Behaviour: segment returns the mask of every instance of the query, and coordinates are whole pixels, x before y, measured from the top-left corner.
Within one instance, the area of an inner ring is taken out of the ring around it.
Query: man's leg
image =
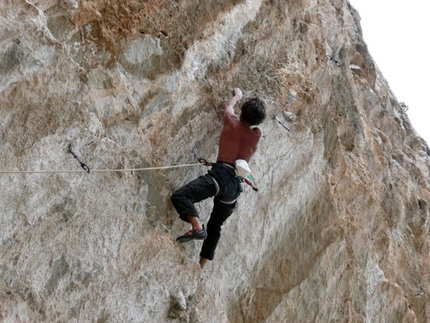
[[[213,196],[216,194],[216,187],[213,180],[209,175],[200,177],[184,186],[179,189],[171,196],[171,200],[180,217],[183,221],[188,222],[192,225],[192,230],[181,236],[177,240],[181,242],[184,242],[195,239],[206,239],[206,231],[204,230],[197,211],[193,204]]]
[[[203,228],[203,226],[201,222],[199,217],[194,215],[187,215],[187,218],[192,226],[192,228],[196,231],[201,231]]]
[[[194,221],[193,217],[198,217],[199,216],[194,204],[199,202],[210,197],[214,196],[216,191],[215,185],[212,179],[207,175],[206,176],[202,176],[190,182],[176,191],[172,194],[171,199],[172,203],[179,214],[181,219],[186,222],[193,223],[190,221]]]
[[[201,269],[203,269],[208,260],[207,258],[201,257],[199,262]]]
[[[233,212],[237,202],[235,202],[232,204],[227,204],[223,203],[216,198],[214,200],[214,206],[211,214],[210,219],[207,225],[207,239],[204,241],[200,255],[201,257],[200,264],[202,268],[206,264],[207,260],[213,260],[216,247],[217,247],[221,234],[221,227],[225,221]]]

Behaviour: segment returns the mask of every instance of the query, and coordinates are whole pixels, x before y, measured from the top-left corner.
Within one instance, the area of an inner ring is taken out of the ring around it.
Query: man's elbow
[[[224,117],[229,116],[235,115],[234,111],[233,106],[229,105],[225,104],[227,105],[224,105],[222,112],[223,112]]]

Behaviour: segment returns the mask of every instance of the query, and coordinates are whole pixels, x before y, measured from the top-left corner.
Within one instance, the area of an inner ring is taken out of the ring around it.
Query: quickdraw
[[[205,158],[201,157],[200,158],[197,154],[197,150],[195,147],[192,152],[193,152],[194,155],[198,161],[200,163],[206,166],[212,166],[212,162],[207,161]]]
[[[72,144],[70,143],[68,147],[69,149],[69,151],[72,155],[80,164],[82,168],[86,171],[88,172],[86,173],[90,173],[90,169],[89,166],[82,162],[80,160],[77,155],[73,152],[72,148]]]

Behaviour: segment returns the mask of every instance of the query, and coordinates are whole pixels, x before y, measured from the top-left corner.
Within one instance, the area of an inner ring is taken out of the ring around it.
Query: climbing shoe
[[[202,230],[198,231],[197,231],[193,229],[189,230],[188,232],[183,235],[178,237],[176,240],[177,241],[182,243],[187,242],[193,240],[202,240],[206,239],[207,235],[207,233],[203,224],[203,226]]]

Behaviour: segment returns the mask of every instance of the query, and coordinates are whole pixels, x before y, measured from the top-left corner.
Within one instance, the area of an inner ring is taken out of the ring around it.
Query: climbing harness
[[[69,147],[69,151],[72,155],[80,164],[83,169],[89,173],[90,173],[90,168],[85,163],[81,162],[77,155],[73,152],[72,148],[72,144],[70,142]]]
[[[247,162],[245,160],[237,159],[234,167],[227,164],[224,164],[234,169],[237,179],[238,177],[241,182],[244,182],[250,186],[251,186],[254,191],[258,191],[258,189],[255,183],[255,181],[251,174],[251,171],[249,167]],[[206,166],[212,166],[213,163],[208,161],[204,158],[197,155],[197,150],[195,147],[192,152],[199,162],[200,163]]]
[[[328,57],[329,61],[333,61],[336,66],[339,67],[341,66],[341,63],[337,60],[333,59],[333,57],[329,55],[325,55]]]

